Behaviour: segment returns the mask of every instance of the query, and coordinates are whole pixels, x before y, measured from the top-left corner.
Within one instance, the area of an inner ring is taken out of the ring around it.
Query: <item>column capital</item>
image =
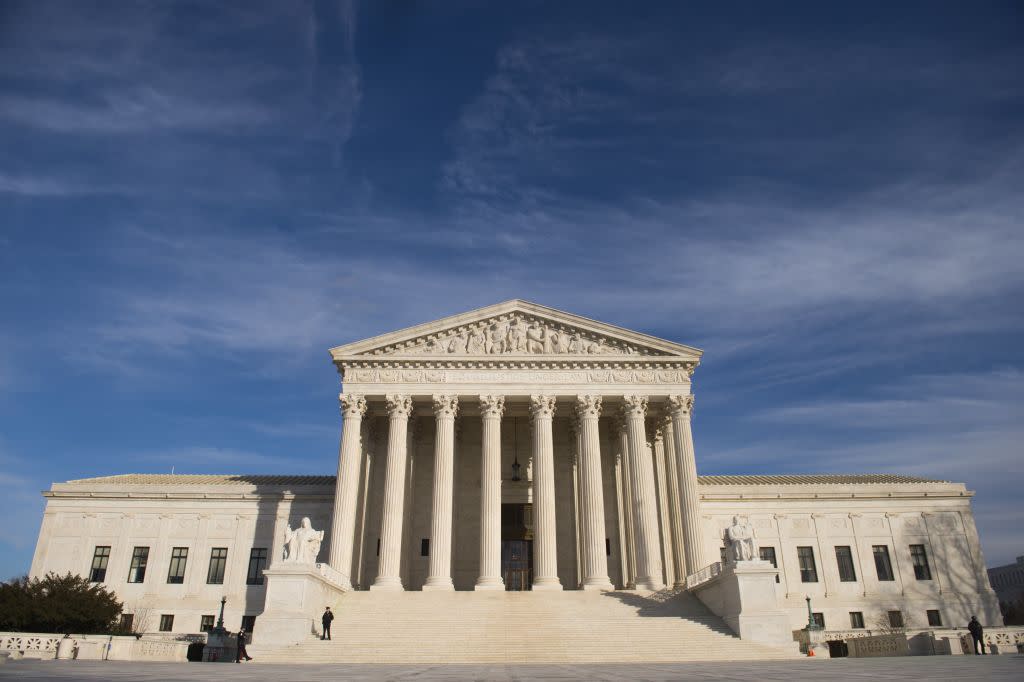
[[[454,419],[458,412],[458,397],[455,395],[448,395],[436,394],[432,396],[433,408],[433,412],[437,418],[448,417]]]
[[[622,397],[624,401],[623,412],[627,417],[638,417],[642,419],[646,417],[648,405],[648,397],[639,395],[626,395]]]
[[[536,395],[530,395],[530,411],[531,419],[542,418],[549,418],[553,417],[555,410],[555,398],[552,396]]]
[[[385,396],[387,409],[389,416],[393,417],[406,418],[410,416],[412,409],[412,401],[410,396],[397,394],[389,394]]]
[[[341,393],[339,396],[340,409],[344,417],[348,418],[355,417],[361,417],[365,415],[367,408],[367,404],[365,399],[362,395]]]
[[[675,395],[669,396],[668,403],[669,407],[669,411],[672,416],[677,416],[690,417],[692,414],[695,398],[692,393],[687,395]]]
[[[590,418],[599,418],[602,406],[602,397],[598,395],[576,395],[575,414],[579,419]]]
[[[505,398],[501,395],[480,395],[478,399],[482,417],[495,417],[499,418],[503,415],[505,407]]]

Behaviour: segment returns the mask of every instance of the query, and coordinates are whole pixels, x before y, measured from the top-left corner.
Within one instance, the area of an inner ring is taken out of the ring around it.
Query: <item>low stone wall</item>
[[[904,656],[911,655],[908,639],[905,634],[886,634],[852,639],[847,642],[849,658],[877,657]]]
[[[187,660],[187,653],[190,641],[170,640],[164,637],[148,638],[144,635],[141,639],[134,636],[84,635],[65,636],[51,633],[31,633],[1,632],[0,637],[0,651],[10,654],[9,658],[33,658],[40,659],[71,658],[83,660],[161,661],[175,662]]]

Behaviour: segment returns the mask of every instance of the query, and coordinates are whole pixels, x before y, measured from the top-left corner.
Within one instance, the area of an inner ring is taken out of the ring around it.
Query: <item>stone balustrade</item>
[[[66,638],[62,635],[49,633],[0,632],[0,653],[8,653],[13,658],[34,658],[38,659],[73,658],[87,660],[164,661],[171,662],[186,661],[191,638],[173,639],[165,637],[149,637],[98,635],[71,635]]]
[[[722,570],[722,562],[715,562],[686,577],[686,589],[690,590],[711,580],[721,574]]]

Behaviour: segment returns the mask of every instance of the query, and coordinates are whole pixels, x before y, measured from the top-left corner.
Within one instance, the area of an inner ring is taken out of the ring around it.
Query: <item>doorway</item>
[[[527,591],[532,589],[533,564],[532,504],[502,504],[502,542],[501,569],[506,591]]]

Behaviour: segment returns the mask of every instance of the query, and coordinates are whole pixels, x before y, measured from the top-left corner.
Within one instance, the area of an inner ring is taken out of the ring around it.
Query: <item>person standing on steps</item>
[[[254,660],[247,654],[246,647],[246,634],[244,629],[240,629],[237,635],[236,658],[236,663],[240,663],[240,660],[244,657],[246,661]]]
[[[331,624],[334,618],[334,616],[329,606],[327,606],[322,617],[323,633],[321,639],[324,640],[331,640]]]
[[[973,642],[974,655],[978,655],[979,643],[980,645],[980,655],[986,655],[984,640],[983,639],[983,627],[978,620],[976,616],[972,616],[967,628],[971,635]]]

